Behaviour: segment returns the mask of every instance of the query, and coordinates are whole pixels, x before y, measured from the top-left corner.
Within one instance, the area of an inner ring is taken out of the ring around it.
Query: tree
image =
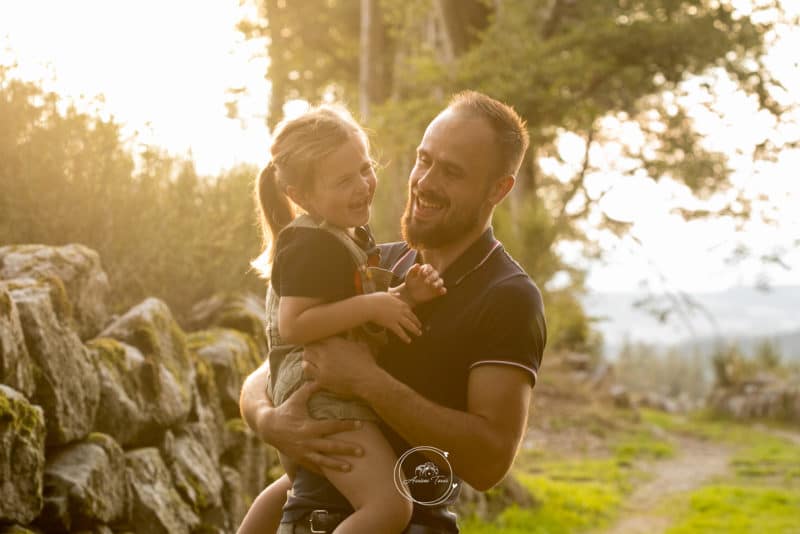
[[[55,94],[42,90],[37,84],[15,79],[12,67],[0,67],[0,245],[37,243],[55,246],[78,242],[97,250],[110,280],[117,312],[150,295],[166,300],[179,317],[184,317],[194,303],[218,291],[231,291],[250,288],[263,292],[263,283],[249,270],[249,262],[259,254],[252,190],[256,169],[242,166],[214,180],[198,176],[191,162],[175,158],[152,146],[135,155],[121,137],[119,124],[79,110]]]
[[[610,186],[597,190],[588,183],[599,175],[675,182],[687,187],[697,200],[674,208],[685,217],[748,216],[749,201],[732,188],[726,159],[705,146],[683,97],[690,91],[704,91],[713,102],[713,78],[728,79],[756,99],[763,110],[779,118],[784,111],[775,96],[782,90],[761,61],[773,22],[761,22],[758,15],[781,4],[759,1],[750,15],[738,12],[729,0],[412,0],[290,2],[273,0],[261,3],[264,20],[242,26],[252,33],[262,31],[271,37],[269,78],[274,82],[269,119],[273,125],[286,98],[302,98],[313,102],[330,97],[352,106],[360,97],[385,165],[374,224],[381,239],[395,238],[413,152],[425,125],[445,103],[447,95],[464,88],[478,89],[513,105],[528,121],[532,144],[512,200],[501,211],[509,212],[497,232],[545,291],[546,304],[555,293],[546,284],[558,274],[567,274],[571,283],[558,291],[580,294],[584,281],[575,268],[565,264],[558,253],[559,243],[578,243],[590,257],[600,251],[587,236],[587,229],[623,236],[631,224],[609,217],[600,205]],[[360,38],[359,7],[370,8],[368,36],[383,35],[392,46],[372,46],[372,37]],[[568,134],[580,140],[583,149],[572,160],[559,149],[559,140]],[[609,164],[596,157],[597,149],[619,147],[619,156]],[[380,92],[365,89],[379,65],[385,86]],[[726,204],[712,207],[702,201],[728,191]],[[765,144],[753,156],[762,158],[782,147]],[[624,126],[639,139],[632,144],[620,133]],[[359,58],[362,84],[359,92]]]

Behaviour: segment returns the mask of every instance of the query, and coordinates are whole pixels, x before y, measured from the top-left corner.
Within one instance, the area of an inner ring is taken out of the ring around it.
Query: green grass
[[[636,468],[641,465],[638,461],[658,461],[680,453],[673,444],[676,436],[687,436],[715,443],[734,451],[728,475],[693,492],[667,498],[659,507],[663,516],[674,518],[668,534],[743,533],[800,533],[800,447],[785,439],[770,433],[769,429],[731,420],[716,418],[707,413],[679,416],[643,409],[638,422],[609,417],[614,423],[603,427],[600,417],[576,417],[576,421],[562,421],[565,427],[584,425],[583,430],[603,438],[608,453],[602,458],[584,458],[581,451],[558,451],[573,456],[555,457],[553,451],[523,450],[516,462],[517,477],[535,498],[537,505],[531,508],[509,507],[490,522],[465,517],[460,523],[464,534],[561,534],[599,531],[616,521],[626,497],[646,474]]]
[[[753,441],[737,453],[731,463],[740,477],[757,478],[764,477],[771,478],[776,477],[783,482],[800,486],[800,447],[780,438],[772,436],[758,436],[757,440]]]
[[[647,431],[640,430],[636,432],[632,432],[618,440],[614,448],[615,457],[622,462],[631,462],[635,460],[642,459],[656,460],[665,459],[674,456],[675,450],[673,445]]]
[[[592,459],[561,459],[545,460],[540,453],[529,451],[524,457],[527,472],[521,472],[516,475],[521,484],[529,490],[539,504],[535,507],[523,509],[515,506],[509,507],[490,523],[474,518],[466,518],[461,524],[463,534],[514,534],[531,533],[552,534],[571,533],[607,524],[616,517],[620,504],[632,486],[632,479],[639,474],[616,458]]]
[[[490,525],[475,518],[469,518],[462,522],[462,533],[467,534],[563,534],[570,533],[609,523],[615,516],[622,498],[621,490],[613,484],[602,482],[569,482],[554,480],[546,476],[536,476],[521,474],[518,479],[536,496],[542,505],[529,509],[524,509],[514,506],[506,509]]]
[[[693,493],[689,500],[689,510],[673,527],[667,530],[667,534],[695,534],[711,532],[723,532],[727,534],[800,533],[800,491],[760,487],[745,487],[721,485],[705,487]]]

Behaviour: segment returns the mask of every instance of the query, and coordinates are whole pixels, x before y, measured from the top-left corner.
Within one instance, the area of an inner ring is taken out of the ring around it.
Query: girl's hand
[[[418,305],[445,294],[447,289],[444,286],[444,282],[437,270],[428,264],[414,264],[406,275],[403,292],[407,302],[412,306]]]
[[[412,342],[409,334],[421,335],[421,323],[406,302],[387,292],[368,293],[370,310],[369,314],[371,321],[393,332],[401,339],[407,343]]]

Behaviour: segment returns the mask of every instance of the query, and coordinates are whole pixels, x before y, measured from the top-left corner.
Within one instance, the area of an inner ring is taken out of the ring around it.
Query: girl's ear
[[[297,188],[293,186],[286,186],[286,194],[292,202],[299,206],[304,207],[305,203],[305,198],[301,191]]]

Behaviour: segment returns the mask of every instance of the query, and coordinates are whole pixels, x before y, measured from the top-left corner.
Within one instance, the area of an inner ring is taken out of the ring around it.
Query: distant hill
[[[751,288],[737,287],[722,292],[689,294],[688,298],[699,306],[682,314],[668,313],[662,323],[657,316],[659,311],[676,308],[667,297],[650,295],[649,306],[640,304],[649,297],[646,293],[622,293],[606,292],[588,294],[583,301],[587,313],[596,319],[596,326],[604,335],[606,342],[606,354],[613,358],[625,339],[659,345],[696,345],[702,348],[711,348],[716,342],[737,340],[745,352],[751,352],[763,338],[774,339],[783,354],[800,358],[800,286],[779,286],[766,291]],[[648,306],[653,312],[645,311]]]
[[[709,337],[683,342],[678,346],[690,350],[698,350],[702,353],[709,354],[720,344],[736,344],[745,355],[754,355],[757,351],[760,344],[767,340],[771,341],[775,346],[780,354],[787,360],[800,360],[800,329],[794,331],[781,333],[749,336],[748,337],[726,336],[717,338]]]

